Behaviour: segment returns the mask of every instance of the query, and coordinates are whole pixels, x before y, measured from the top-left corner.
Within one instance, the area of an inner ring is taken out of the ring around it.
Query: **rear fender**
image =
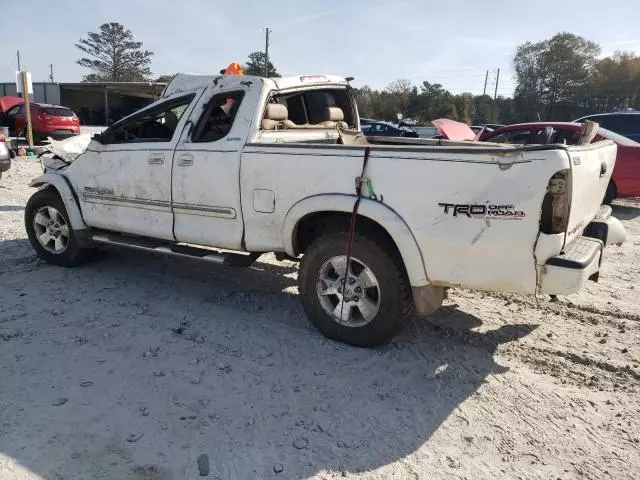
[[[81,211],[75,194],[64,175],[51,174],[45,174],[32,180],[29,186],[35,187],[40,189],[50,187],[54,188],[58,193],[64,203],[73,230],[78,231],[87,230],[88,228],[82,217]]]
[[[429,284],[422,254],[412,233],[404,221],[395,211],[383,204],[363,197],[359,206],[358,215],[365,217],[379,224],[391,236],[398,248],[408,275],[410,283],[413,287],[421,287]],[[322,212],[332,212],[351,213],[355,202],[355,196],[340,194],[330,194],[328,195],[319,195],[306,198],[293,205],[285,217],[283,234],[285,251],[290,255],[295,255],[295,238],[299,221],[310,214]]]

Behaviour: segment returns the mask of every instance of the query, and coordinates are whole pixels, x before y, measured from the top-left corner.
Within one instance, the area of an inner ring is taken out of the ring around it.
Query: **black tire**
[[[346,255],[347,243],[347,231],[325,233],[310,244],[301,261],[299,276],[299,288],[304,309],[311,322],[328,338],[359,347],[373,347],[385,344],[405,327],[414,310],[411,288],[399,254],[392,247],[377,239],[375,234],[355,234],[352,250],[352,257],[362,262],[373,272],[380,288],[380,302],[378,312],[369,323],[357,327],[341,325],[339,320],[325,311],[320,302],[316,289],[316,280],[323,265],[330,259],[337,256]]]
[[[44,189],[33,194],[27,203],[25,210],[25,226],[30,243],[38,255],[48,263],[61,266],[70,267],[76,266],[86,262],[91,256],[92,250],[80,248],[70,223],[64,203],[56,191],[52,189]],[[37,238],[34,223],[34,219],[37,213],[44,207],[52,207],[59,212],[68,227],[68,239],[66,249],[60,253],[56,253],[46,250]]]
[[[603,200],[603,204],[608,205],[610,205],[615,199],[617,195],[617,190],[614,182],[610,181],[607,187],[607,188],[604,199]]]

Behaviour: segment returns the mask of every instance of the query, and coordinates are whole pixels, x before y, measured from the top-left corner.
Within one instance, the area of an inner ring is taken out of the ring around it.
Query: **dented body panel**
[[[182,113],[171,139],[150,142],[108,143],[95,138],[70,166],[55,175],[64,175],[75,194],[65,193],[65,200],[78,203],[69,207],[87,228],[209,247],[254,252],[285,252],[291,255],[301,254],[296,237],[300,222],[311,214],[322,212],[351,213],[355,199],[354,183],[363,168],[365,145],[337,143],[343,137],[338,129],[321,125],[267,130],[261,127],[273,95],[332,90],[351,93],[348,83],[339,77],[313,76],[272,79],[243,76],[178,76],[169,83],[160,101],[119,122],[130,122],[167,103],[193,97]],[[386,145],[371,145],[365,177],[369,182],[359,212],[385,229],[396,245],[423,312],[440,301],[422,286],[457,287],[532,294],[561,283],[566,290],[583,282],[562,269],[567,278],[555,283],[546,273],[562,267],[545,268],[546,263],[578,238],[596,215],[615,161],[615,145],[605,141],[586,147],[569,147],[561,145],[517,146],[473,142],[419,141],[411,143],[386,139]],[[571,213],[563,233],[542,233],[541,217],[550,179],[557,173],[567,171]],[[197,135],[208,108],[219,98],[231,99],[229,104],[237,107],[232,125],[223,137],[211,142],[199,141]],[[355,106],[354,126],[359,121]]]

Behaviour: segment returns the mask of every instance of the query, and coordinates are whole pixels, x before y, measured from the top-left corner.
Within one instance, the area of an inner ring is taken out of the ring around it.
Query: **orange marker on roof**
[[[236,62],[233,62],[224,69],[220,71],[221,74],[234,75],[242,75],[245,73],[244,72],[240,64]]]

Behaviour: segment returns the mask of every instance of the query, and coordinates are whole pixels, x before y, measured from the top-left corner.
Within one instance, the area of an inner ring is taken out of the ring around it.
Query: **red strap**
[[[360,203],[362,190],[362,185],[366,168],[367,167],[370,151],[370,146],[365,146],[361,175],[356,180],[356,186],[355,188],[357,197],[353,207],[348,235],[346,269],[345,277],[343,279],[343,293],[350,271],[350,264],[352,252],[352,246],[354,239],[358,208]],[[340,313],[340,323],[342,323],[343,310],[344,306],[344,301],[342,301]]]

